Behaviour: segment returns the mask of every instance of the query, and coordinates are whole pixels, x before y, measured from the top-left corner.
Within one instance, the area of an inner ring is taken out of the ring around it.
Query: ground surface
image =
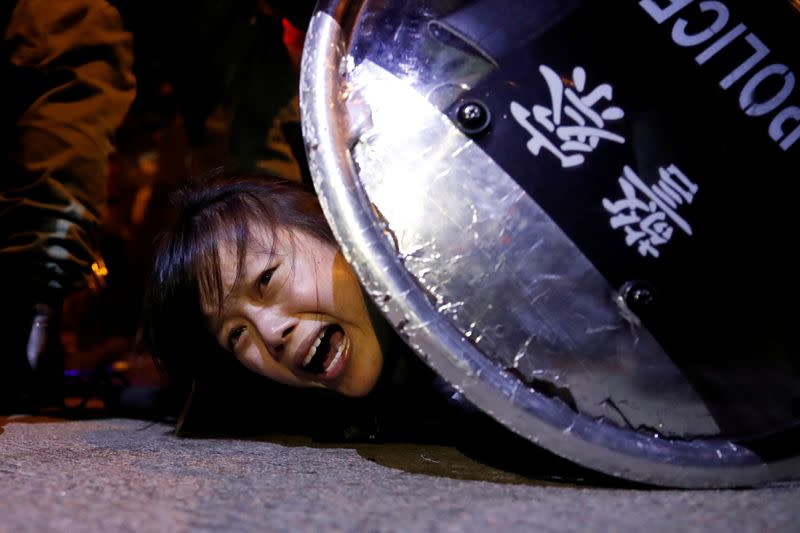
[[[354,446],[320,445],[299,437],[273,436],[251,439],[217,438],[185,439],[173,437],[170,425],[130,419],[67,420],[39,417],[0,417],[0,531],[185,531],[208,530],[243,531],[609,531],[620,532],[699,531],[800,532],[800,484],[754,490],[692,491],[643,489],[583,482],[546,481],[482,463],[452,447],[423,444],[366,444]]]

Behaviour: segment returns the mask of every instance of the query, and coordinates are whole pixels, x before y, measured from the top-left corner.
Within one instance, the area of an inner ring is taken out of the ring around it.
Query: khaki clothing
[[[112,136],[123,120],[135,96],[132,37],[124,28],[118,11],[104,0],[19,0],[3,3],[2,80],[6,93],[0,117],[0,139],[6,151],[0,170],[0,272],[19,276],[36,287],[63,291],[80,286],[90,278],[93,264],[99,259],[95,235],[102,217],[106,193],[108,158],[112,150]]]

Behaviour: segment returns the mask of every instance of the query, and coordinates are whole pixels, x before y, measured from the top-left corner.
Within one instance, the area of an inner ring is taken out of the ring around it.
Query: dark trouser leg
[[[57,406],[61,404],[63,381],[63,353],[59,339],[60,319],[64,297],[72,290],[83,287],[92,279],[92,266],[98,256],[94,237],[99,223],[97,210],[104,194],[105,171],[99,165],[92,179],[70,175],[63,171],[57,181],[50,172],[9,172],[0,192],[0,325],[0,408],[6,411],[29,411],[48,406]],[[86,207],[89,201],[95,202],[95,207]],[[59,153],[58,147],[53,147],[52,153]],[[48,143],[42,142],[37,145],[43,148]]]
[[[0,333],[0,395],[24,396],[31,391],[28,380],[42,384],[41,390],[48,390],[49,376],[59,384],[64,375],[59,374],[58,321],[65,294],[90,279],[97,252],[92,236],[100,222],[112,135],[120,125],[135,95],[135,82],[132,71],[132,36],[125,30],[118,11],[107,0],[17,0],[2,36],[3,79],[15,80],[4,88],[9,94],[0,113],[0,143],[6,152],[0,170]]]

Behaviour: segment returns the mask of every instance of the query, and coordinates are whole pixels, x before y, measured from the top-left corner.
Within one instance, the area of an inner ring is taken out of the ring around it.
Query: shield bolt
[[[471,135],[475,135],[481,133],[487,129],[491,121],[491,115],[486,105],[482,102],[478,100],[468,100],[461,103],[458,107],[455,116],[456,122],[459,128],[465,133]]]
[[[635,281],[629,281],[624,284],[620,290],[620,293],[629,309],[637,314],[652,306],[655,300],[655,289],[648,282],[637,280]]]

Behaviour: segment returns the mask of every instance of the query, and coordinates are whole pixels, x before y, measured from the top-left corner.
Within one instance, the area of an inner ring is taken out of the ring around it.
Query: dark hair
[[[173,199],[178,211],[174,226],[159,236],[151,276],[145,296],[145,332],[151,353],[166,370],[176,385],[185,387],[194,379],[208,372],[218,372],[220,363],[234,360],[230,357],[219,357],[222,351],[207,327],[200,300],[221,308],[223,295],[219,258],[220,246],[235,244],[237,261],[236,284],[240,279],[253,225],[261,225],[274,235],[278,227],[300,230],[327,243],[336,244],[314,192],[303,185],[265,175],[250,175],[231,178],[219,177],[186,185],[174,194]]]

